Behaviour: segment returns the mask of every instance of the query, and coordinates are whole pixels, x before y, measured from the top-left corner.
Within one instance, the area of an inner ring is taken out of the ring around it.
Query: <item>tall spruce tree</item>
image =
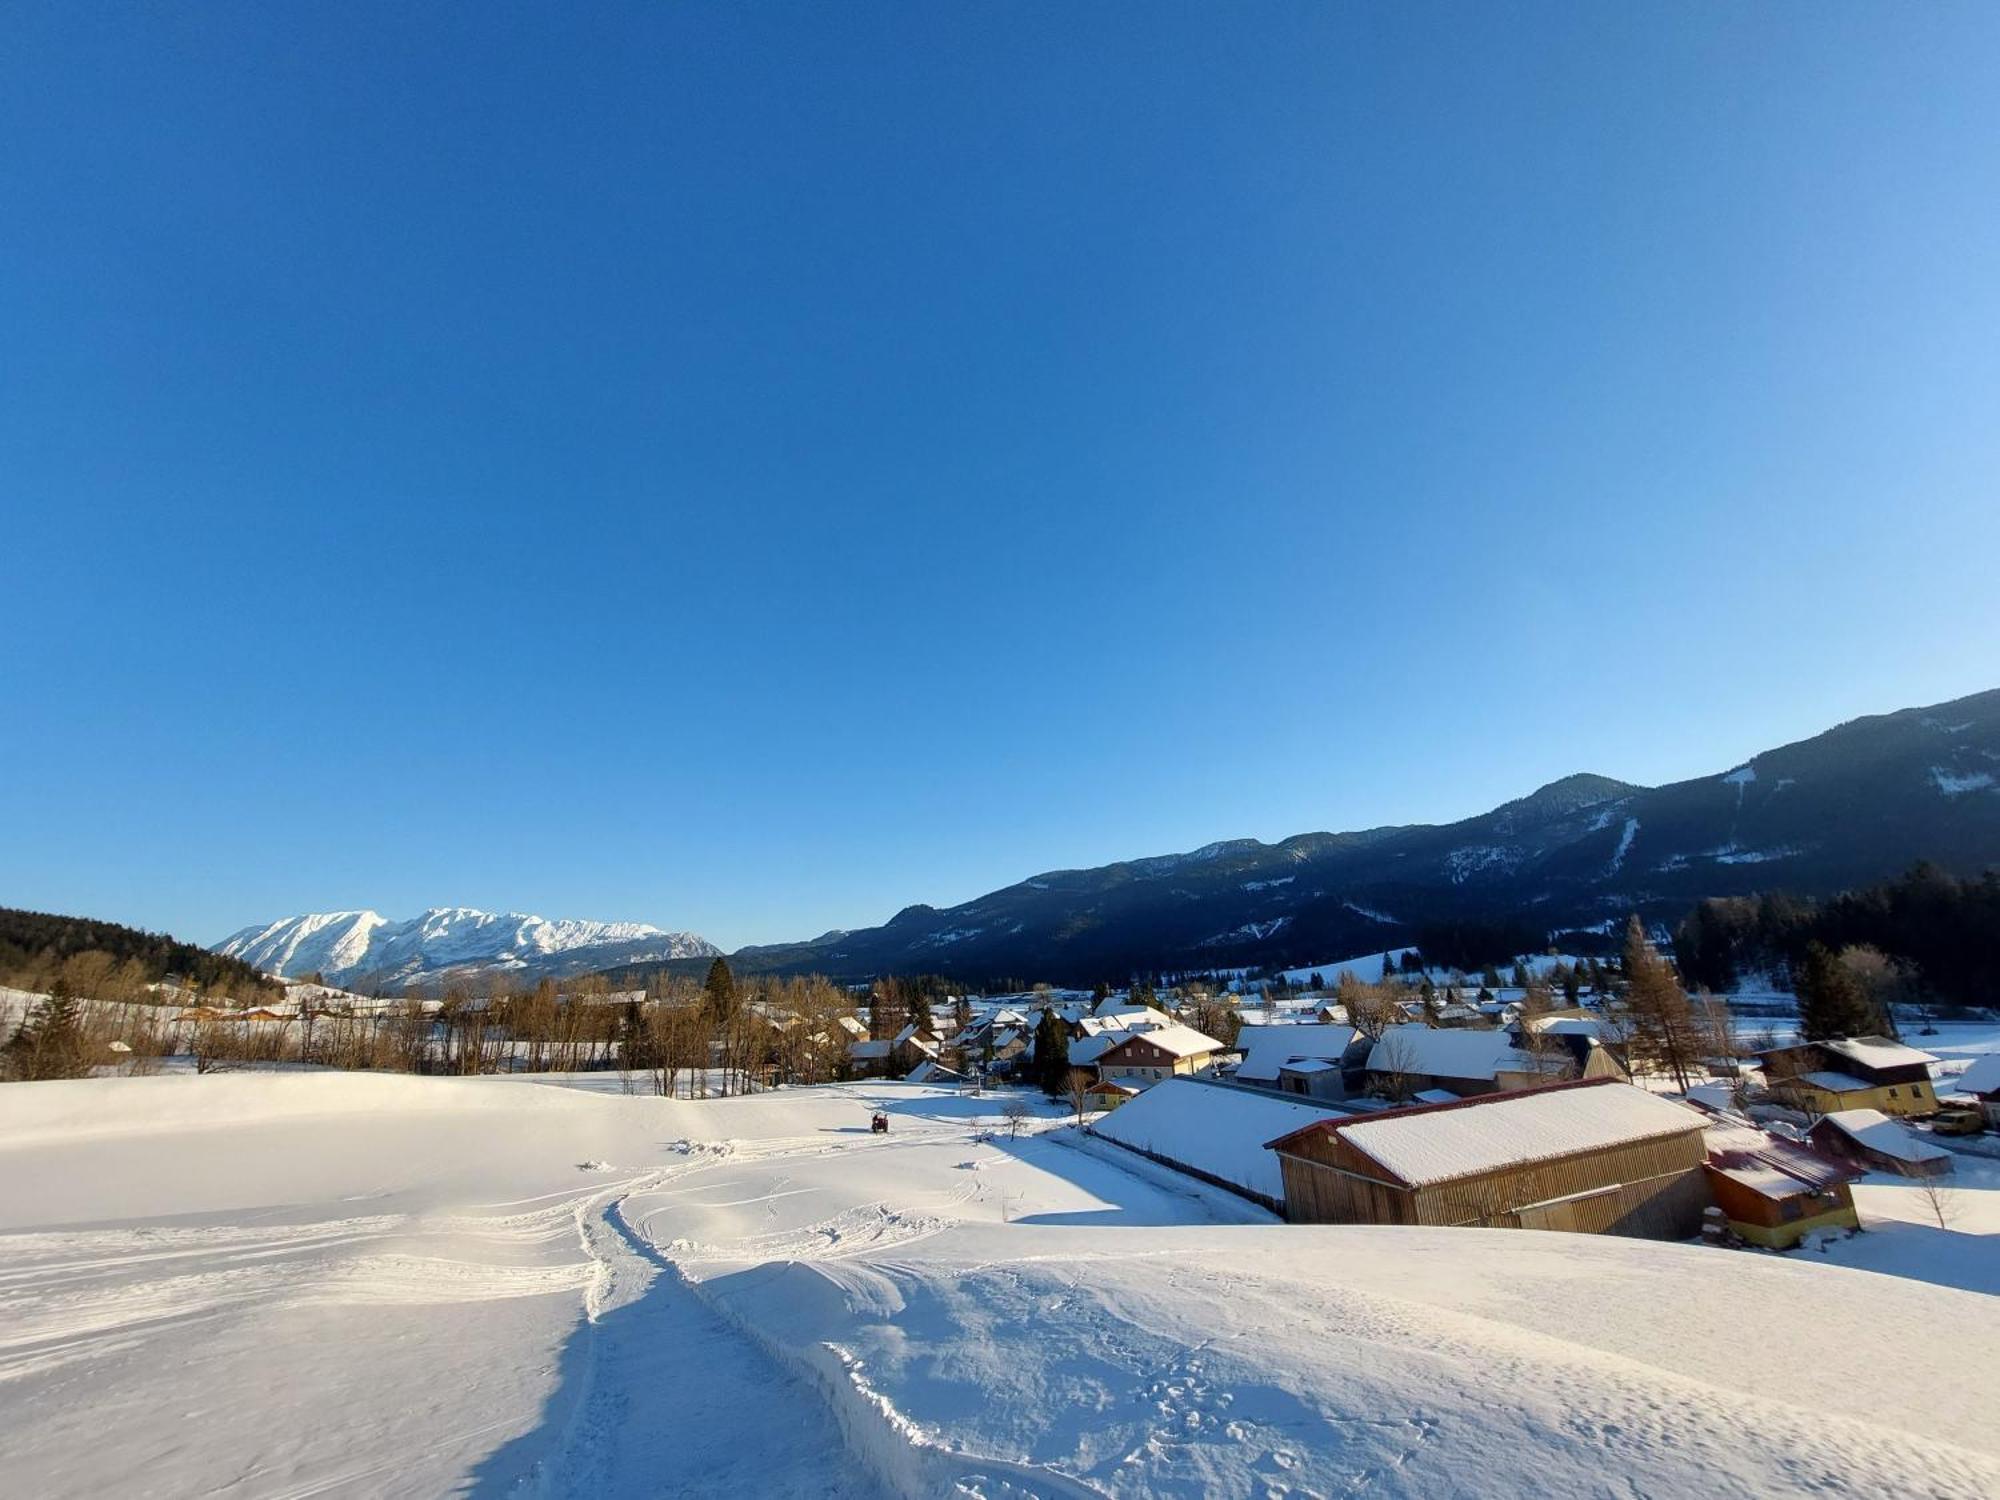
[[[1069,1033],[1061,1017],[1052,1006],[1044,1010],[1035,1032],[1034,1077],[1044,1093],[1051,1098],[1060,1097],[1066,1088],[1069,1071],[1068,1051]]]
[[[83,1034],[81,1009],[64,979],[58,978],[51,983],[48,995],[29,1012],[5,1047],[8,1071],[22,1080],[48,1080],[86,1077],[90,1071]]]
[[[733,973],[725,958],[718,955],[711,964],[704,982],[703,1007],[707,1019],[714,1025],[726,1025],[734,1016],[737,1003],[737,993]]]

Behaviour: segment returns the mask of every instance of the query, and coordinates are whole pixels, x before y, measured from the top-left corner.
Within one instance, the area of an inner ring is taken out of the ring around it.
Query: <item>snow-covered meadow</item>
[[[900,1084],[850,1085],[696,1102],[621,1095],[616,1077],[454,1080],[294,1071],[30,1084],[0,1090],[0,1474],[18,1495],[1118,1495],[1875,1493],[1990,1494],[2000,1488],[2000,1298],[1798,1257],[1521,1232],[1287,1227],[1232,1197],[1040,1118],[1010,1140],[995,1098]]]

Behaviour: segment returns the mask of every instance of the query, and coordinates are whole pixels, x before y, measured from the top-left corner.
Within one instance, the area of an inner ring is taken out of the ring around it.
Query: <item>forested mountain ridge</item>
[[[1939,705],[1861,718],[1710,775],[1652,788],[1585,773],[1564,778],[1483,814],[1454,823],[1298,835],[1274,844],[1244,838],[1095,868],[1046,872],[951,908],[910,905],[881,926],[828,935],[812,942],[741,950],[741,966],[859,977],[883,973],[948,973],[972,980],[1006,976],[1076,982],[1178,968],[1304,964],[1391,945],[1455,923],[1511,923],[1536,936],[1615,923],[1632,910],[1672,921],[1702,898],[1780,889],[1811,897],[1887,879],[1922,859],[1967,876],[2000,861],[2000,689]]]
[[[35,986],[43,985],[69,960],[86,953],[104,954],[121,964],[136,963],[135,975],[150,984],[173,974],[203,989],[222,986],[240,994],[278,990],[250,965],[192,943],[108,921],[0,907],[0,976]]]

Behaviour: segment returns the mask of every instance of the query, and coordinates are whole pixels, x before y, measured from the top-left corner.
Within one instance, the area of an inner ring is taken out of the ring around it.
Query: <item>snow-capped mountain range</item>
[[[319,972],[329,983],[348,985],[364,980],[387,986],[421,976],[506,970],[532,977],[572,974],[629,963],[712,956],[721,951],[696,934],[669,931],[643,923],[558,919],[518,913],[499,914],[468,908],[433,908],[410,920],[392,920],[370,910],[301,915],[242,929],[215,946],[216,951],[285,978]]]

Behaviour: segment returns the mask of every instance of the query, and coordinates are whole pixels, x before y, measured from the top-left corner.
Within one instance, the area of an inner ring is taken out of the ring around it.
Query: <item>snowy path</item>
[[[595,1271],[585,1297],[586,1320],[572,1340],[548,1424],[506,1446],[479,1467],[471,1494],[562,1497],[697,1496],[727,1493],[781,1496],[876,1497],[884,1492],[848,1457],[839,1430],[816,1393],[725,1323],[690,1290],[674,1265],[632,1230],[625,1214],[630,1197],[672,1174],[660,1173],[577,1205],[577,1227]]]

